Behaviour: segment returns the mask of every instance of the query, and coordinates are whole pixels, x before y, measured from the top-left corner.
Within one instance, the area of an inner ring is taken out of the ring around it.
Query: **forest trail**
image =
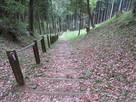
[[[79,78],[82,71],[81,71],[79,66],[80,62],[77,58],[76,55],[78,54],[74,48],[72,48],[63,36],[62,36],[60,41],[57,42],[55,46],[51,49],[50,58],[48,65],[44,71],[45,71],[46,76],[38,75],[40,76],[36,76],[28,83],[34,83],[30,88],[30,84],[26,83],[26,85],[19,90],[19,95],[20,93],[18,100],[20,102],[87,102],[85,101],[89,99],[85,98],[88,97],[93,100],[94,97],[92,95],[91,97],[87,95],[91,95],[92,86],[90,81],[88,80],[83,79]],[[90,100],[89,100],[89,102],[94,102]]]

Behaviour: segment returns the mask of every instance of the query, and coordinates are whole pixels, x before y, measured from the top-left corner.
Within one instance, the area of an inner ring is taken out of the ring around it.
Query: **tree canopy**
[[[79,30],[79,35],[80,33],[80,29],[85,28],[88,26],[92,26],[94,28],[96,24],[100,23],[110,18],[116,14],[118,12],[122,12],[127,11],[133,8],[133,1],[135,0],[37,0],[39,1],[33,0],[1,0],[0,3],[0,22],[6,21],[7,26],[6,29],[9,29],[9,32],[13,31],[17,31],[23,34],[28,35],[42,34],[55,33],[69,29],[72,30]],[[1,34],[7,34],[7,32],[3,30],[2,32],[4,32]],[[1,26],[3,26],[2,23],[0,23]],[[135,12],[135,9],[132,11]]]

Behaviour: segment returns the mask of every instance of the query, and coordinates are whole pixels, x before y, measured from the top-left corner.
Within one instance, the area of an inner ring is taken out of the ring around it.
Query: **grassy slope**
[[[84,68],[87,72],[86,77],[90,78],[94,86],[95,93],[99,96],[100,100],[107,101],[123,101],[123,100],[131,102],[131,101],[136,99],[135,84],[135,74],[136,74],[135,70],[136,66],[135,67],[136,53],[135,55],[136,49],[136,45],[135,47],[136,41],[136,18],[132,15],[131,11],[121,15],[118,17],[114,17],[111,19],[101,24],[94,29],[90,31],[90,34],[85,36],[80,37],[73,40],[71,40],[72,44],[76,47],[80,54],[78,56],[82,63],[80,68]],[[66,38],[71,38],[73,37],[67,35]]]
[[[76,31],[70,31],[64,32],[64,35],[66,39],[71,40],[77,38],[78,34],[78,30],[74,30]],[[80,36],[82,36],[86,34],[86,30],[84,29],[82,29],[81,32]]]

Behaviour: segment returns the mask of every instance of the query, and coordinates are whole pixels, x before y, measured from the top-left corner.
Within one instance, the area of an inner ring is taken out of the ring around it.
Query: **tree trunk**
[[[133,7],[133,2],[135,1],[131,0],[130,7],[129,9],[132,9]]]
[[[57,22],[54,22],[55,28],[54,34],[55,33],[56,35],[57,31]]]
[[[129,1],[131,0],[127,0],[126,3],[125,10],[126,12],[129,5]]]
[[[49,25],[49,32],[50,34],[53,33],[52,30],[50,23]]]
[[[25,22],[24,15],[22,14],[20,14],[20,18],[22,22]]]
[[[49,34],[47,33],[49,33],[49,28],[48,21],[44,24],[46,24],[46,27],[43,29],[45,29],[45,33]]]
[[[62,21],[61,23],[61,17],[59,17],[59,30],[61,33],[62,29],[61,25]]]
[[[42,35],[42,27],[40,18],[38,18],[39,26],[40,35]]]
[[[41,24],[40,13],[38,9],[38,17],[39,29],[40,35],[42,35],[42,28]]]
[[[123,0],[121,0],[119,6],[118,11],[121,11],[122,3]]]
[[[81,27],[83,30],[83,21],[84,21],[83,17],[83,13],[81,11]]]
[[[81,25],[81,15],[79,18],[79,28],[78,37],[80,35]]]
[[[88,25],[90,28],[90,22],[91,20],[91,24],[94,29],[95,27],[93,20],[93,19],[90,8],[90,4],[89,0],[87,0],[87,8],[89,19]]]
[[[82,10],[80,10],[79,21],[79,28],[78,37],[80,34],[81,26],[81,22]],[[81,9],[82,9],[82,8],[81,7]]]
[[[52,23],[53,33],[55,33],[55,27],[54,14],[53,7],[52,0],[51,1],[51,11]]]
[[[124,7],[125,3],[124,0],[122,1],[121,12],[124,12]]]
[[[76,31],[77,27],[77,15],[75,15],[75,23],[74,21],[75,25],[74,23],[75,29]]]
[[[101,3],[103,2],[99,1],[99,8],[98,19],[98,23],[101,23],[101,12],[102,14],[101,9]]]
[[[69,28],[69,26],[68,15],[66,16],[67,28],[68,30]]]
[[[47,24],[46,22],[43,22],[43,30],[44,34],[46,34]]]
[[[101,18],[101,22],[105,21],[104,20],[104,14],[105,10],[106,9],[102,10]]]
[[[134,1],[133,4],[133,13],[136,17],[136,1]]]
[[[87,0],[87,9],[89,18],[88,19],[88,27],[90,27],[90,7],[89,0]]]
[[[107,12],[106,17],[106,19],[109,19],[110,10],[111,6],[110,8],[110,3],[108,2]]]
[[[106,3],[106,7],[104,11],[104,20],[102,21],[106,21],[107,17],[107,13],[108,5],[108,1],[107,0],[105,1]]]
[[[4,13],[4,10],[0,7],[0,17],[3,17]],[[4,5],[4,0],[0,0],[0,6],[5,6]]]
[[[96,6],[95,13],[95,24],[99,23],[97,22],[98,20],[98,5],[99,7],[98,3],[98,1]]]
[[[110,15],[110,19],[112,17],[114,5],[114,1],[113,0],[112,5]]]
[[[34,35],[33,32],[34,34],[33,21],[33,0],[30,0],[29,3],[29,31],[31,36],[35,36]]]
[[[131,7],[132,0],[130,0],[127,8],[127,11],[130,10],[130,5]]]

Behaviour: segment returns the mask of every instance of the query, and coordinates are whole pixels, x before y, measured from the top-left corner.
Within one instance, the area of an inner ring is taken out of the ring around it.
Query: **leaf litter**
[[[0,61],[0,92],[0,100],[3,102],[102,102],[106,101],[111,102],[125,101],[130,102],[136,100],[136,81],[135,83],[136,75],[136,68],[134,48],[134,42],[129,40],[134,40],[134,35],[129,38],[126,36],[122,36],[114,35],[111,31],[109,35],[102,35],[90,36],[92,35],[85,36],[84,40],[81,38],[72,41],[72,46],[64,39],[55,44],[57,45],[50,50],[49,49],[50,54],[44,54],[40,51],[41,60],[42,64],[36,66],[33,54],[32,49],[29,49],[19,54],[18,54],[20,61],[22,70],[26,81],[26,85],[22,87],[17,86],[12,72],[6,56],[1,55],[2,57]],[[58,95],[60,94],[54,95],[55,94],[50,95],[46,93],[47,92],[61,92],[84,93],[80,95]],[[57,80],[45,79],[46,78],[53,78],[76,79],[83,79],[84,81]],[[8,45],[8,48],[14,48],[15,44],[10,44],[12,45]],[[99,34],[103,34],[110,29],[106,29],[108,30],[104,32],[99,32]],[[125,47],[126,43],[128,45],[126,49]],[[114,38],[112,37],[115,36],[115,38],[111,40],[110,38]],[[2,44],[4,50],[4,44]]]

